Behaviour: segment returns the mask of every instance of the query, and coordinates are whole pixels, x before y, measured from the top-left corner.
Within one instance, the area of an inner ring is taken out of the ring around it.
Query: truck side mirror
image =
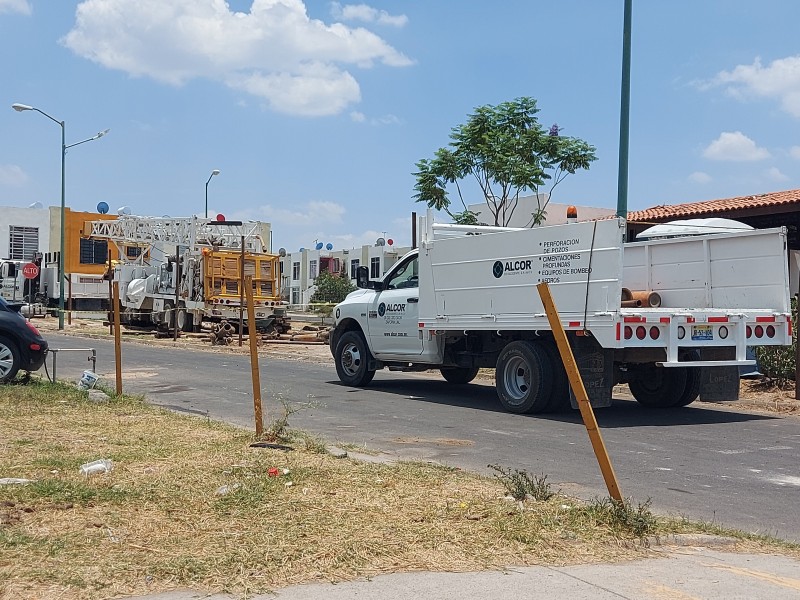
[[[370,287],[369,274],[369,269],[365,266],[361,266],[357,268],[356,275],[356,284],[358,288],[367,289]]]

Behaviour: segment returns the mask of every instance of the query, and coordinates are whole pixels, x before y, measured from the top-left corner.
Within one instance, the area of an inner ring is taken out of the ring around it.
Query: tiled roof
[[[725,212],[776,206],[796,205],[800,211],[800,189],[724,199],[674,205],[662,205],[628,213],[628,222],[647,222],[686,217],[698,217]]]

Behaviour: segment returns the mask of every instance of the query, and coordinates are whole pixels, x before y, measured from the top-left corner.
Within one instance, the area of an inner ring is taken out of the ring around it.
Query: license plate
[[[691,339],[695,341],[708,340],[713,340],[713,327],[709,325],[698,325],[692,327]]]

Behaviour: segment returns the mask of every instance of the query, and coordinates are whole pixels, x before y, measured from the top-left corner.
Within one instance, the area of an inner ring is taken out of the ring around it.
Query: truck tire
[[[701,369],[697,367],[681,369],[686,372],[686,383],[684,389],[679,398],[672,406],[675,407],[685,407],[692,403],[699,397],[701,384]]]
[[[551,373],[553,378],[551,399],[546,409],[547,412],[565,412],[571,409],[569,382],[558,348],[554,340],[542,342],[541,346],[547,353],[552,365]]]
[[[654,363],[637,367],[635,377],[629,384],[630,392],[638,402],[644,406],[652,408],[665,408],[679,406],[685,394],[690,393],[687,384],[687,375],[690,369],[657,367]],[[699,376],[696,383],[699,387]]]
[[[167,329],[171,330],[174,326],[176,315],[173,303],[165,300],[163,307],[163,312],[161,322]]]
[[[185,308],[185,305],[180,304],[176,316],[176,323],[179,330],[190,333],[195,331],[194,320],[194,315]]]
[[[363,336],[359,331],[348,331],[342,335],[336,346],[335,357],[336,372],[341,382],[351,386],[358,387],[367,386],[373,379],[375,371],[369,369],[370,354]]]
[[[507,345],[499,354],[495,373],[496,389],[500,402],[505,409],[513,413],[540,413],[547,410],[552,397],[552,365],[546,350],[543,349],[540,343],[524,341],[516,341]]]
[[[21,359],[19,351],[15,343],[3,336],[0,336],[0,382],[4,383],[13,379],[16,375],[21,365]]]
[[[449,383],[454,384],[466,384],[472,381],[477,376],[479,369],[476,367],[472,368],[462,367],[442,367],[440,371],[445,380]]]

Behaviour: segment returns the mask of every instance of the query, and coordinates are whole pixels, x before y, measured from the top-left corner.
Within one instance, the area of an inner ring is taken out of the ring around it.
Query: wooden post
[[[610,496],[620,502],[624,501],[618,482],[599,429],[575,359],[568,341],[547,283],[543,282],[536,285],[542,301],[566,371],[592,445]]]
[[[121,354],[121,336],[119,290],[119,282],[113,281],[113,301],[114,323],[115,362],[116,380],[116,392],[117,396],[122,396],[122,377]]]
[[[247,302],[248,324],[249,330],[248,334],[250,351],[253,394],[256,436],[261,437],[263,430],[263,421],[261,391],[260,376],[258,361],[257,334],[255,323],[255,315],[253,302],[252,277],[249,276],[241,283],[246,286]]]
[[[245,296],[245,277],[244,273],[245,261],[245,237],[243,234],[241,238],[240,275],[239,281],[240,297],[239,322],[239,334],[238,343],[240,347],[242,346],[243,334],[243,316]],[[248,308],[252,303],[252,288],[248,287],[249,290],[248,295]],[[254,329],[250,329],[249,333],[253,333]]]

